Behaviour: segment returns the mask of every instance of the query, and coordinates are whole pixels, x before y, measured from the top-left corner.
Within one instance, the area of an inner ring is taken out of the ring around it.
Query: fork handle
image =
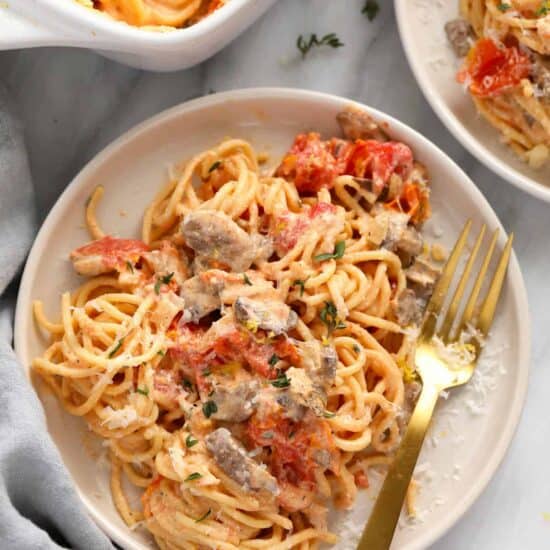
[[[424,385],[399,447],[385,479],[361,539],[357,547],[358,550],[385,550],[389,549],[411,478],[439,395],[439,389],[432,385]]]

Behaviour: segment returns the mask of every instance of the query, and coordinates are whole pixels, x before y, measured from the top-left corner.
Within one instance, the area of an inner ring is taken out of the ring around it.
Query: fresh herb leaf
[[[372,22],[380,11],[380,7],[377,0],[367,0],[362,10],[362,14],[367,15],[368,20]]]
[[[497,5],[497,9],[502,12],[504,12],[508,11],[512,7],[510,4],[506,3],[501,3]]]
[[[346,327],[345,323],[344,323],[338,318],[337,309],[332,301],[325,301],[325,305],[320,313],[320,318],[323,323],[327,326],[328,334],[332,334],[333,331],[337,329],[341,329]]]
[[[162,357],[164,357],[166,355],[166,351],[164,350],[160,350],[156,353]]]
[[[328,419],[336,416],[336,413],[335,413],[328,411],[324,411],[323,413],[323,417]]]
[[[293,286],[296,286],[300,287],[300,297],[302,297],[304,293],[305,289],[305,284],[309,277],[307,277],[307,278],[303,280],[299,279],[294,280],[293,282]]]
[[[118,352],[122,345],[124,340],[124,336],[117,341],[117,342],[114,348],[109,352],[108,357],[111,358]]]
[[[326,253],[318,255],[314,257],[314,261],[323,261],[331,259],[338,259],[342,258],[345,252],[346,246],[345,241],[340,241],[335,244],[333,253]]]
[[[358,344],[354,343],[353,345],[353,349],[356,353],[360,353],[361,352],[361,348]]]
[[[548,0],[542,2],[541,7],[536,11],[536,15],[540,17],[541,16],[545,16],[549,14],[550,12],[550,2],[548,2]]]
[[[191,390],[193,390],[193,385],[188,379],[184,378],[181,381],[181,385],[185,388]]]
[[[210,418],[211,415],[217,412],[218,408],[215,402],[211,400],[209,400],[202,405],[202,409],[203,413],[206,418]]]
[[[271,367],[274,367],[280,359],[276,354],[273,354],[270,358],[268,362]]]
[[[174,272],[171,272],[171,273],[162,277],[161,280],[163,284],[169,284],[172,279],[174,275]]]
[[[185,443],[187,448],[190,448],[194,446],[200,442],[196,439],[190,434],[186,437]]]
[[[280,370],[276,379],[270,381],[270,382],[274,387],[279,388],[285,388],[289,386],[290,385],[290,381],[284,372],[281,371]]]
[[[202,477],[203,477],[202,474],[198,473],[199,472],[195,472],[191,474],[184,479],[184,482],[193,481]]]
[[[149,391],[147,387],[142,388],[144,389],[138,387],[136,390],[136,392],[141,394],[147,396],[149,395]]]
[[[128,270],[132,273],[134,273],[134,269],[132,263],[130,261],[126,261],[126,265]]]
[[[246,273],[243,273],[244,284],[245,283],[247,285],[252,286],[253,284]]]
[[[172,279],[174,275],[174,272],[173,272],[169,274],[158,278],[154,286],[154,290],[157,295],[161,294],[160,293],[160,289],[162,284],[169,284]]]
[[[202,521],[209,517],[211,513],[211,509],[209,509],[204,515],[194,521],[197,523]]]
[[[331,33],[324,35],[320,40],[314,33],[307,39],[300,35],[297,40],[296,45],[302,54],[302,58],[305,58],[306,56],[313,47],[328,46],[335,49],[344,46],[344,45],[335,33]]]
[[[208,171],[209,174],[218,169],[222,164],[223,163],[219,160],[217,160],[211,165]]]

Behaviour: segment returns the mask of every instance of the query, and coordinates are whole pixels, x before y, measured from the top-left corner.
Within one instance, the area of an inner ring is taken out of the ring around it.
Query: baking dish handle
[[[75,41],[63,33],[45,28],[35,21],[29,19],[15,12],[6,6],[2,7],[0,3],[0,50],[6,50],[42,46],[52,46],[73,45]]]

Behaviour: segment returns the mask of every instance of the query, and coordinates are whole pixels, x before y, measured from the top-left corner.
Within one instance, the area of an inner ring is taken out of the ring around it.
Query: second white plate
[[[446,127],[465,148],[480,161],[507,181],[538,198],[550,203],[550,164],[539,170],[533,169],[516,157],[512,150],[501,142],[498,132],[483,118],[478,114],[470,97],[456,81],[456,73],[460,63],[449,46],[444,31],[444,23],[459,16],[459,0],[395,0],[395,8],[399,30],[405,52],[415,77],[427,100]]]

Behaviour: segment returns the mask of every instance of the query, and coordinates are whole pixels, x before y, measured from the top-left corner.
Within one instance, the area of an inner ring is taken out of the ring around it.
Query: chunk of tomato
[[[386,207],[394,210],[408,214],[412,222],[418,224],[430,217],[430,208],[428,191],[422,188],[416,183],[407,182],[404,187],[400,195],[391,201],[385,204]]]
[[[375,140],[357,140],[352,153],[349,158],[345,173],[357,177],[372,179],[375,192],[380,193],[394,173],[406,179],[413,167],[413,155],[411,150],[407,145],[397,142],[379,142]]]
[[[315,470],[319,467],[314,457],[322,450],[332,456],[335,450],[335,446],[328,421],[308,415],[301,423],[296,423],[278,414],[255,416],[248,422],[247,431],[248,436],[254,445],[269,447],[271,451],[270,464],[271,470],[279,482],[288,483],[302,487],[306,486],[313,487],[315,476]]]
[[[94,270],[99,273],[103,270],[113,270],[123,267],[127,261],[134,263],[146,252],[149,251],[149,247],[141,240],[116,238],[109,236],[104,236],[103,238],[96,240],[74,250],[71,254],[71,258],[75,263],[75,268],[79,262],[86,265],[90,268],[90,261],[94,264]]]
[[[262,343],[258,341],[248,332],[241,330],[235,330],[225,334],[217,339],[214,344],[214,351],[217,357],[223,361],[242,361],[248,364],[253,371],[268,379],[273,379],[277,377],[277,370],[270,364],[270,360],[274,354],[291,362],[299,360],[299,355],[294,345],[284,337],[275,340],[271,342]]]
[[[276,172],[276,176],[280,176],[294,182],[299,192],[304,193],[315,193],[324,187],[331,188],[335,177],[339,174],[339,163],[332,153],[329,142],[322,141],[319,134],[311,132],[311,133],[297,135],[289,152],[286,154]]]
[[[515,45],[498,45],[492,40],[488,38],[482,38],[471,48],[464,65],[457,75],[457,80],[461,83],[466,83],[471,93],[479,97],[492,97],[500,94],[519,84],[521,80],[529,76],[532,64],[528,56]]]

